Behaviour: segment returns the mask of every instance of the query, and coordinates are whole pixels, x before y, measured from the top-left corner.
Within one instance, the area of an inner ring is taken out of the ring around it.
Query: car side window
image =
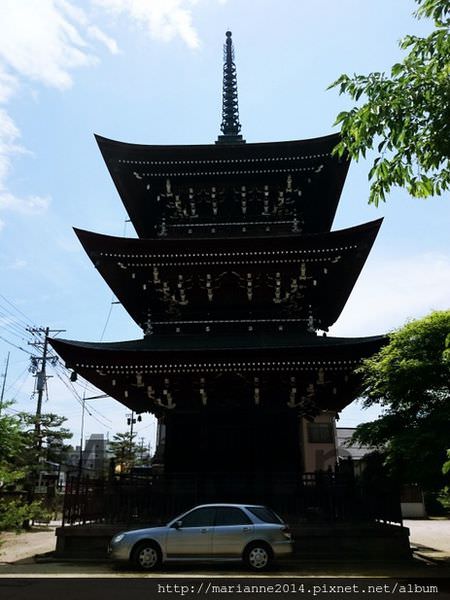
[[[183,528],[188,527],[203,527],[212,526],[214,523],[215,511],[216,509],[212,507],[206,507],[204,508],[200,508],[192,511],[186,515],[181,519]]]
[[[234,507],[218,507],[216,510],[216,520],[215,522],[216,526],[237,525],[245,525],[253,523],[249,518],[241,509]]]

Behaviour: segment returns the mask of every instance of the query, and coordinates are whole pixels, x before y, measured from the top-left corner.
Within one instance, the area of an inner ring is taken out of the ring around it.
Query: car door
[[[215,516],[215,507],[202,507],[194,509],[183,516],[169,528],[167,536],[166,548],[167,558],[211,557],[212,553],[212,545],[213,527]],[[176,525],[180,522],[180,526]]]
[[[254,530],[254,525],[250,519],[243,510],[237,507],[228,507],[225,506],[216,508],[216,515],[213,539],[213,557],[237,558],[241,556],[244,548],[252,538]]]

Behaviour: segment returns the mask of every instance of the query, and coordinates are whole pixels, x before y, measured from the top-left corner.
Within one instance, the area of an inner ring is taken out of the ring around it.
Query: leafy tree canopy
[[[365,407],[380,403],[384,408],[382,416],[375,421],[359,425],[353,438],[362,444],[384,448],[386,463],[392,474],[405,483],[420,483],[424,489],[432,491],[442,488],[445,483],[444,465],[450,443],[450,358],[446,349],[450,328],[450,311],[437,311],[424,318],[409,323],[390,335],[390,341],[374,356],[364,361],[360,369],[363,379],[363,394]]]
[[[400,47],[408,53],[402,62],[393,65],[389,76],[382,72],[375,72],[368,75],[341,75],[330,87],[338,87],[340,94],[347,94],[356,102],[363,96],[366,101],[361,105],[340,113],[337,117],[335,124],[340,124],[342,138],[334,152],[340,156],[347,154],[356,160],[375,148],[376,156],[368,178],[372,181],[369,202],[378,205],[386,196],[393,186],[405,187],[412,196],[423,198],[434,195],[439,195],[450,188],[450,0],[414,0],[420,5],[414,16],[418,18],[432,18],[435,26],[431,34],[425,38],[409,35],[401,40]]]
[[[135,433],[131,434],[130,432],[126,432],[122,433],[116,433],[110,443],[110,450],[116,462],[121,468],[121,472],[125,472],[130,470],[130,468],[139,464],[139,459],[140,447],[135,441],[136,437]]]

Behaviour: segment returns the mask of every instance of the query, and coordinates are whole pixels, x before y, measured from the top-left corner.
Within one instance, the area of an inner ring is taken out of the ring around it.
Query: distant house
[[[357,444],[353,444],[349,445],[350,440],[356,428],[344,428],[338,427],[336,430],[336,437],[337,447],[336,451],[338,464],[349,460],[353,462],[354,471],[355,475],[360,475],[364,468],[364,457],[375,450],[373,447]]]
[[[356,477],[361,474],[365,467],[365,456],[376,450],[374,447],[366,446],[354,443],[350,444],[351,438],[356,428],[336,428],[337,451],[336,449],[338,464],[351,459]],[[417,484],[408,484],[403,486],[401,496],[401,504],[402,516],[405,518],[419,518],[426,517],[426,513],[422,490]]]

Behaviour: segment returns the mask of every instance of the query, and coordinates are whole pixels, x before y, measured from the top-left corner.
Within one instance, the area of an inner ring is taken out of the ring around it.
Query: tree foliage
[[[71,437],[71,433],[62,426],[66,419],[51,413],[41,415],[40,422],[40,438],[36,439],[35,432],[36,417],[28,413],[20,413],[12,415],[3,412],[0,416],[0,531],[4,529],[20,529],[24,523],[37,518],[45,520],[50,516],[42,501],[32,500],[33,490],[37,483],[39,471],[45,470],[45,460],[61,461],[65,440]],[[12,403],[5,403],[2,408],[9,409]]]
[[[110,451],[115,461],[116,465],[120,465],[120,472],[128,472],[133,466],[137,466],[139,463],[140,446],[135,442],[136,436],[134,432],[131,436],[131,432],[125,432],[123,433],[118,433],[113,436],[113,440],[110,443]]]
[[[443,468],[450,445],[450,358],[445,350],[450,329],[450,311],[437,311],[424,318],[409,323],[390,335],[389,343],[374,356],[364,361],[360,369],[363,380],[364,406],[380,404],[384,407],[383,414],[375,421],[358,426],[353,439],[363,444],[384,449],[385,463],[392,474],[404,483],[419,483],[427,490],[437,490],[445,486],[448,470]]]
[[[412,196],[422,198],[440,194],[450,188],[450,0],[415,0],[420,5],[414,16],[433,19],[435,27],[431,34],[425,38],[409,35],[401,40],[400,47],[408,53],[402,62],[393,65],[389,76],[382,72],[375,72],[368,75],[341,75],[330,87],[338,87],[340,94],[348,94],[355,102],[364,97],[364,103],[338,115],[335,123],[341,126],[341,141],[334,151],[340,156],[347,154],[356,160],[365,156],[367,151],[375,149],[376,157],[369,174],[371,185],[369,203],[378,204],[386,199],[386,194],[395,186],[405,187]]]

